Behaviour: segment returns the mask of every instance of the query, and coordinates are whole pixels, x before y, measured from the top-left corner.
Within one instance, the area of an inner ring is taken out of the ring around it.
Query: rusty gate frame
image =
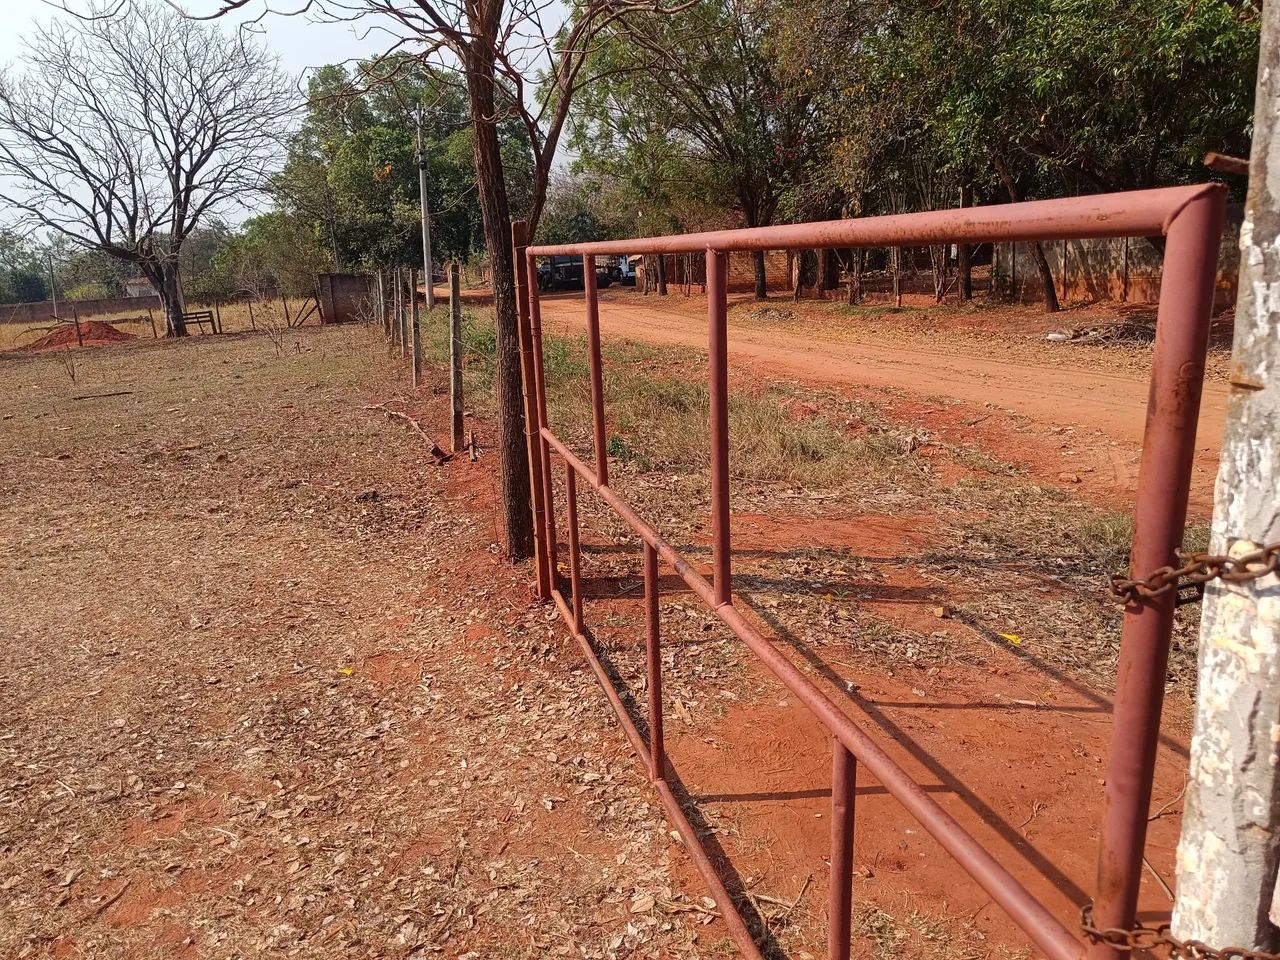
[[[1055,240],[1163,235],[1166,244],[1131,548],[1131,576],[1142,577],[1174,561],[1184,530],[1226,192],[1222,185],[1208,184],[1005,205],[597,243],[528,247],[523,222],[513,228],[526,429],[535,531],[537,598],[553,601],[579,644],[744,957],[761,960],[762,954],[665,777],[657,565],[662,559],[832,734],[832,835],[828,949],[829,960],[848,960],[850,950],[855,779],[860,762],[1051,960],[1116,960],[1120,954],[1105,944],[1088,945],[1065,926],[865,732],[738,611],[732,597],[728,459],[727,262],[729,252],[826,247],[881,247],[967,242]],[[702,252],[707,256],[708,344],[713,546],[713,577],[709,582],[609,486],[595,256]],[[1099,847],[1095,917],[1096,926],[1128,928],[1134,923],[1176,597],[1133,598],[1125,605],[1113,709],[1113,726]],[[595,651],[583,621],[577,502],[577,481],[584,480],[643,540],[649,739],[642,737]],[[583,256],[595,468],[576,456],[548,427],[536,257],[567,254]],[[553,453],[564,461],[570,592],[566,598],[558,570],[552,470]]]

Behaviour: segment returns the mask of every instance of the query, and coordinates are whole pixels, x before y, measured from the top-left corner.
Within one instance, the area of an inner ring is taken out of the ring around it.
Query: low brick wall
[[[75,315],[84,317],[114,314],[143,314],[149,308],[156,312],[162,308],[159,296],[152,295],[141,297],[125,297],[70,301],[57,301],[57,317],[68,321]],[[54,305],[52,300],[19,304],[0,304],[0,323],[24,325],[51,322],[55,319]]]
[[[1068,301],[1110,301],[1140,304],[1158,303],[1163,260],[1153,245],[1144,238],[1097,239],[1043,242],[1042,246],[1059,298]],[[1037,302],[1043,295],[1038,271],[1029,244],[1004,242],[997,245],[995,264],[995,285],[1001,294],[1020,301]],[[1239,271],[1239,237],[1243,207],[1231,204],[1228,209],[1219,251],[1215,307],[1222,308],[1234,304]]]

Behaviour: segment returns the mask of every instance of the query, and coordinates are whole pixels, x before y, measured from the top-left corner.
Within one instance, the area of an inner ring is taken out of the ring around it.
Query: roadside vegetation
[[[730,428],[734,512],[780,516],[793,527],[780,552],[761,556],[745,530],[736,568],[751,597],[787,611],[775,625],[808,644],[834,644],[877,659],[887,652],[908,661],[981,663],[989,646],[1009,648],[1078,676],[1103,690],[1113,683],[1122,608],[1106,591],[1109,575],[1126,570],[1133,523],[1129,513],[1087,502],[1063,486],[1046,485],[974,444],[945,440],[921,425],[894,422],[878,404],[799,384],[741,378],[731,371]],[[708,428],[704,354],[632,342],[606,343],[603,350],[611,483],[692,556],[705,558],[709,534]],[[593,458],[586,338],[543,335],[552,429],[589,464]],[[972,641],[958,646],[868,610],[859,582],[892,579],[898,566],[936,585],[936,601],[920,598],[921,609],[938,610],[937,627],[964,622]],[[484,310],[464,313],[465,376],[469,406],[483,419],[494,416],[492,319]],[[634,535],[605,508],[583,493],[582,515],[628,550],[618,555],[588,554],[588,568],[601,576],[634,574]],[[1169,677],[1189,697],[1194,677],[1198,609],[1180,609]],[[859,543],[859,516],[898,516],[898,530],[926,532],[899,555],[885,554],[880,543]],[[816,533],[806,548],[806,524],[818,531],[828,522],[837,522],[848,543],[838,546]],[[1208,528],[1193,523],[1186,548],[1203,549]],[[448,355],[439,335],[430,343],[437,365]],[[563,471],[556,471],[563,527]],[[738,662],[734,643],[725,643],[726,657]],[[640,622],[617,621],[633,634]]]

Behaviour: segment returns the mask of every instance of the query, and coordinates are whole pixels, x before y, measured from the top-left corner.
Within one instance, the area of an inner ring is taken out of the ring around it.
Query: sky
[[[268,17],[261,24],[265,30],[264,42],[281,57],[282,64],[290,73],[299,74],[310,68],[375,54],[386,47],[387,37],[376,33],[362,38],[353,24],[328,24],[308,22],[302,18]],[[22,55],[22,35],[29,33],[35,23],[53,18],[70,16],[43,0],[0,0],[5,8],[4,29],[0,33],[0,63],[13,64]],[[187,8],[194,13],[213,10],[215,0],[186,0]],[[90,0],[67,0],[72,9],[87,7]],[[276,4],[287,8],[289,4]]]

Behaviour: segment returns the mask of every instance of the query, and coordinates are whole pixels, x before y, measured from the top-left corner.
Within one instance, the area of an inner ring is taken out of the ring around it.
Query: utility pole
[[[423,112],[420,105],[417,112],[417,159],[419,175],[424,269],[426,288],[426,303],[429,314],[434,308],[435,302],[433,286],[432,256],[430,230],[429,206],[427,188],[427,163],[424,145]]]
[[[1199,940],[1214,948],[1232,946],[1273,952],[1280,946],[1280,912],[1275,901],[1280,846],[1280,576],[1274,573],[1246,582],[1209,581],[1202,614],[1196,714],[1177,863],[1177,897],[1171,930],[1177,938]],[[1280,541],[1280,442],[1280,297],[1280,200],[1269,177],[1280,169],[1280,4],[1267,4],[1263,10],[1248,194],[1243,218],[1230,393],[1213,516],[1212,552],[1240,557]]]

